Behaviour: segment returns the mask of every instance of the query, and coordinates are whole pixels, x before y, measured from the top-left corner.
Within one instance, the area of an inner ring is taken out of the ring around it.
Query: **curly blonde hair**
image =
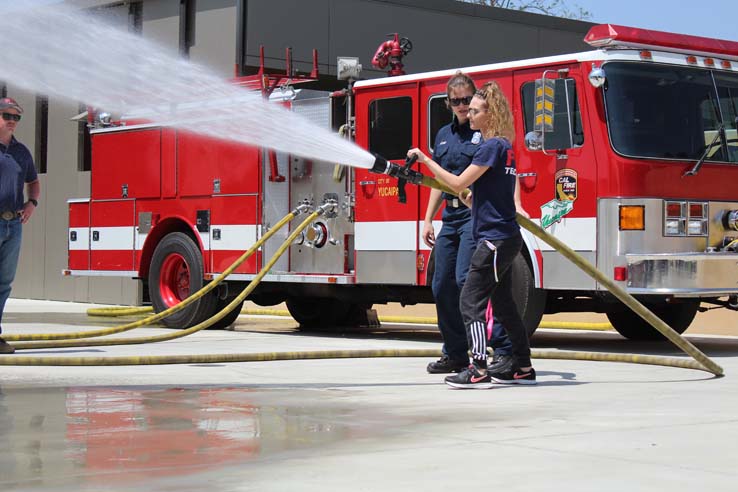
[[[487,109],[486,127],[484,134],[484,138],[502,137],[512,142],[515,136],[513,117],[509,102],[498,84],[494,80],[484,84],[480,90],[476,91],[475,96],[482,98],[485,102]]]

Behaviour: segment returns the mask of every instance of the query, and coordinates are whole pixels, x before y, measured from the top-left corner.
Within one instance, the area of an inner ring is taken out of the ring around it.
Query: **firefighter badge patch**
[[[559,170],[555,173],[555,199],[562,201],[575,201],[577,197],[577,174],[576,170],[564,168]]]

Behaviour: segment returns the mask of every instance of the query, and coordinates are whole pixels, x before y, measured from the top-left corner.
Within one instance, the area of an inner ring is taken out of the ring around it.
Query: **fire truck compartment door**
[[[89,270],[90,260],[90,204],[88,199],[71,201],[68,203],[69,213],[68,246],[68,268],[71,270],[79,270],[84,271]]]
[[[92,174],[92,200],[136,198],[156,198],[160,197],[161,175],[161,128],[140,130],[122,131],[92,134],[92,159],[96,170]]]
[[[113,271],[134,271],[134,265],[135,211],[135,200],[110,200],[108,201],[92,201],[91,206],[90,251],[92,270]]]
[[[419,186],[406,184],[403,191],[398,185],[398,179],[387,175],[373,174],[363,169],[356,169],[355,182],[355,260],[357,282],[370,283],[389,283],[417,285],[419,279],[417,264],[419,225],[426,210],[421,210]],[[357,94],[356,112],[357,144],[396,163],[403,164],[408,149],[419,146],[419,87],[414,83],[374,89],[370,92]],[[412,168],[417,170],[421,167],[416,163]]]
[[[213,197],[211,203],[210,243],[211,255],[211,270],[216,273],[222,272],[256,242],[258,230],[257,223],[258,208],[256,195],[240,195],[236,196],[227,196]],[[260,266],[260,260],[261,252],[258,251],[236,269],[234,273],[257,273]]]
[[[177,155],[178,185],[180,196],[208,196],[220,194],[242,194],[257,193],[259,186],[259,158],[258,149],[234,142],[214,139],[211,137],[179,131],[177,135]]]

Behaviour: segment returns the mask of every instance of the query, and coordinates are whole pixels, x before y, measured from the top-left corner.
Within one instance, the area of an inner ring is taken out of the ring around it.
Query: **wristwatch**
[[[38,202],[37,200],[33,198],[29,198],[28,201],[28,202],[32,203],[35,207],[38,207]]]

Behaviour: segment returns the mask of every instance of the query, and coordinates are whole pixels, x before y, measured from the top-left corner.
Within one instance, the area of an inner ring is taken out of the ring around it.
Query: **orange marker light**
[[[645,230],[645,206],[641,205],[621,205],[619,208],[619,230]]]
[[[641,50],[639,54],[641,59],[644,60],[648,60],[648,61],[652,60],[652,55],[651,51],[645,50]]]

